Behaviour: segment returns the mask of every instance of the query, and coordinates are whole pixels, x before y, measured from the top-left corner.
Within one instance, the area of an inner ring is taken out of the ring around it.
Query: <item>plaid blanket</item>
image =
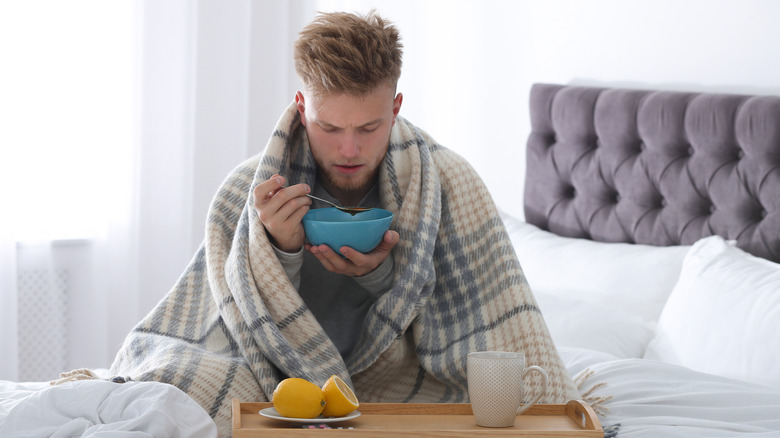
[[[110,371],[139,380],[163,381],[176,385],[197,400],[217,422],[221,435],[230,436],[231,398],[247,401],[268,401],[279,380],[289,376],[306,378],[321,385],[334,373],[352,384],[361,402],[467,402],[466,353],[479,350],[524,351],[528,363],[542,366],[549,373],[550,383],[543,403],[562,403],[580,397],[559,357],[521,269],[499,215],[484,184],[466,161],[399,116],[392,131],[389,150],[380,171],[381,204],[396,215],[392,226],[401,236],[393,252],[395,267],[393,287],[372,305],[353,355],[345,362],[285,275],[253,206],[253,187],[278,172],[291,183],[315,184],[316,168],[295,104],[284,112],[263,154],[248,160],[232,171],[217,192],[210,208],[204,243],[172,290],[129,334]],[[528,381],[527,393],[533,393],[540,381]]]

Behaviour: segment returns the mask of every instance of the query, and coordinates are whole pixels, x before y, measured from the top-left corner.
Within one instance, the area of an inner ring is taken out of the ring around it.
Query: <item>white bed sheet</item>
[[[605,416],[599,419],[604,427],[620,423],[618,437],[624,438],[649,437],[780,437],[780,389],[694,371],[681,366],[651,360],[636,358],[621,359],[604,352],[572,347],[558,347],[562,357],[573,377],[585,372],[593,372],[582,384],[581,390],[587,390],[601,383],[606,383],[593,391],[592,396],[612,396],[601,405],[606,409]]]
[[[175,386],[154,382],[130,382],[123,384],[114,383],[104,380],[82,380],[52,386],[45,382],[30,382],[20,383],[0,381],[0,437],[6,438],[51,437],[104,437],[108,438],[175,437],[217,437],[216,425],[202,407]]]

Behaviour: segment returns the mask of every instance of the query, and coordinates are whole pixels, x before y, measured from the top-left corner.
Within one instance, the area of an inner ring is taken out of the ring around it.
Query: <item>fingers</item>
[[[260,215],[261,221],[266,224],[273,220],[277,221],[300,220],[308,209],[303,207],[311,206],[311,200],[304,196],[310,192],[310,187],[305,184],[298,184],[288,187],[284,187],[285,179],[279,175],[274,175],[269,180],[259,183],[254,190],[254,205]]]
[[[300,223],[302,218],[309,209],[312,200],[304,195],[308,192],[308,187],[304,185],[298,185],[292,187],[281,189],[275,194],[273,199],[268,202],[268,206],[273,205],[272,209],[276,210],[277,220],[283,221],[287,221],[295,223]]]
[[[393,247],[399,242],[400,238],[399,233],[393,230],[389,230],[385,232],[382,240],[375,249],[368,253],[363,254],[349,247],[342,247],[340,251],[342,255],[353,262],[358,265],[363,265],[367,266],[373,263],[371,261],[380,260],[372,269],[376,267],[380,263],[389,255]]]
[[[353,276],[357,276],[364,275],[374,270],[378,266],[389,256],[392,249],[400,240],[398,232],[388,229],[379,245],[369,253],[363,254],[349,247],[343,247],[339,249],[340,254],[334,251],[326,245],[313,246],[311,245],[306,245],[306,249],[312,253],[322,264],[328,271]]]
[[[285,179],[279,175],[274,175],[266,181],[261,182],[254,188],[254,206],[262,223],[276,246],[281,249],[290,252],[298,250],[304,242],[304,233],[301,221],[311,205],[311,199],[305,196],[310,190],[309,186],[305,184],[298,184],[285,188]]]
[[[255,187],[254,192],[255,198],[254,203],[255,207],[258,207],[271,199],[285,183],[285,178],[277,174],[269,179],[260,183]]]
[[[353,271],[350,267],[351,263],[335,252],[328,245],[310,245],[306,244],[305,248],[318,259],[325,269],[331,272],[347,275],[354,275]]]
[[[389,230],[385,232],[385,233],[381,242],[373,252],[382,252],[389,253],[392,249],[400,240],[400,236],[398,232],[393,230]]]

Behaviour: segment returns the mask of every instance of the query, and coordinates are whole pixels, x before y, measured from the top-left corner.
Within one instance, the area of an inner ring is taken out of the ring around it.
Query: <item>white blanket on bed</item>
[[[53,386],[45,382],[19,383],[0,381],[0,437],[7,438],[52,437],[104,437],[108,438],[177,437],[215,437],[217,433],[216,425],[202,407],[175,386],[156,382],[133,382],[118,384],[103,380],[82,380]]]
[[[595,389],[591,395],[611,397],[601,405],[606,411],[606,416],[599,418],[603,426],[620,423],[619,438],[694,437],[780,437],[780,389],[694,371],[684,367],[656,361],[635,358],[621,359],[607,353],[571,347],[560,347],[559,351],[571,374],[590,373],[582,387],[587,388],[605,382],[606,384]]]

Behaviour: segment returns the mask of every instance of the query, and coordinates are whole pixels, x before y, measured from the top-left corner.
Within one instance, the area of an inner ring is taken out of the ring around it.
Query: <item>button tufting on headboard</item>
[[[741,248],[759,256],[780,262],[780,97],[614,89],[537,84],[531,90],[531,132],[528,139],[525,202],[526,221],[561,235],[611,242],[632,242],[656,245],[690,244],[703,237],[714,234],[736,240]]]

